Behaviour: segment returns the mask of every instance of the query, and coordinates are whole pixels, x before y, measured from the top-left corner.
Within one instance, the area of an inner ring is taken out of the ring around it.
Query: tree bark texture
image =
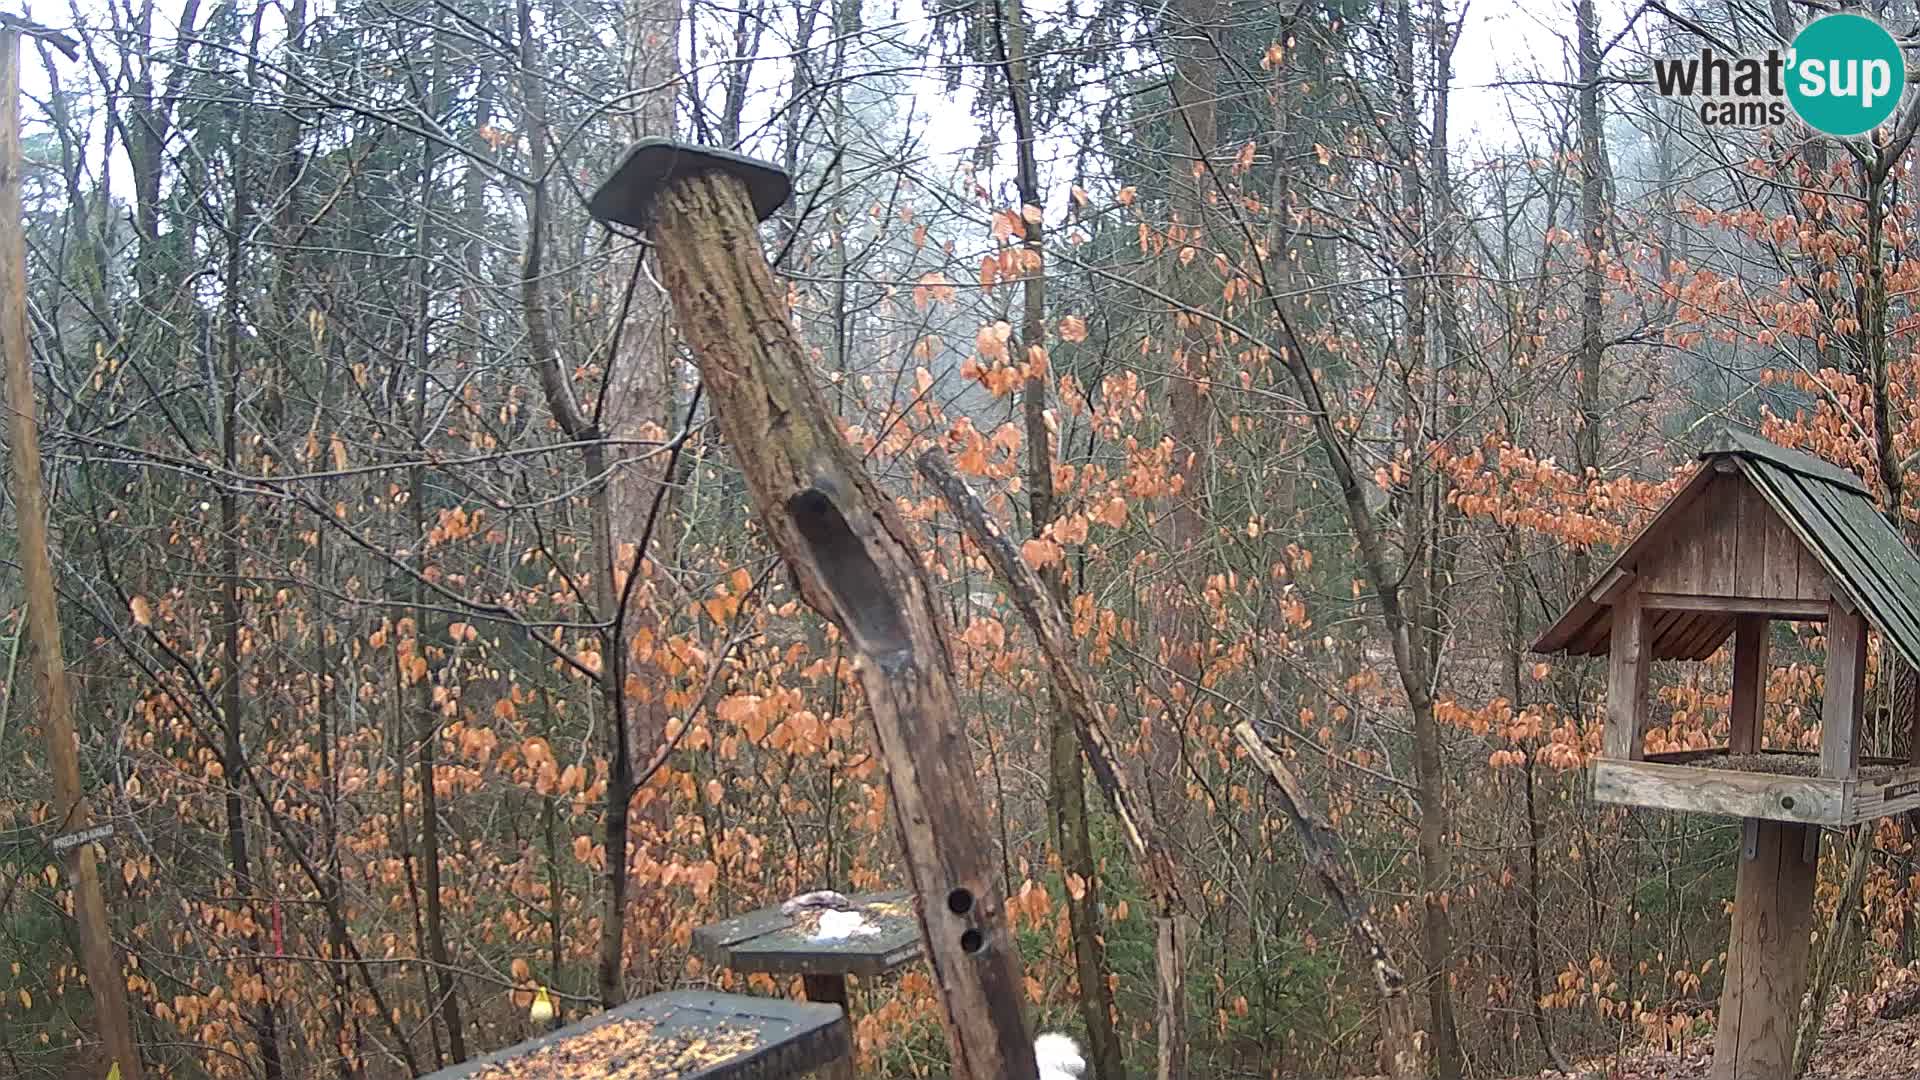
[[[0,177],[0,279],[6,304],[0,315],[0,341],[6,360],[6,408],[12,457],[12,492],[16,507],[21,573],[27,597],[27,630],[39,659],[35,688],[45,721],[55,796],[56,831],[67,834],[91,827],[91,813],[82,786],[48,535],[48,508],[42,476],[27,332],[26,251],[21,201],[22,153],[20,138],[20,35],[16,29],[0,29]],[[73,892],[82,963],[94,997],[96,1026],[108,1061],[119,1064],[122,1080],[139,1080],[144,1074],[134,1036],[120,960],[111,938],[94,843],[78,843],[66,849],[62,862]]]
[[[803,599],[844,633],[867,700],[945,1025],[956,1078],[1031,1080],[1037,1071],[1020,1004],[1024,988],[967,738],[955,699],[945,626],[905,524],[847,444],[813,381],[807,355],[787,316],[784,298],[761,251],[755,216],[742,180],[711,171],[676,180],[653,201],[651,230],[664,283],[763,527],[789,567]]]
[[[973,543],[983,552],[1033,633],[1046,661],[1059,704],[1072,721],[1086,760],[1116,819],[1132,855],[1138,861],[1156,909],[1156,1019],[1159,1080],[1184,1076],[1186,1040],[1185,941],[1189,916],[1179,886],[1177,870],[1147,802],[1138,795],[1118,765],[1119,759],[1101,725],[1097,693],[1092,678],[1078,661],[1070,624],[1058,599],[1016,549],[1007,533],[988,517],[984,507],[937,449],[921,456],[918,470],[938,488]]]

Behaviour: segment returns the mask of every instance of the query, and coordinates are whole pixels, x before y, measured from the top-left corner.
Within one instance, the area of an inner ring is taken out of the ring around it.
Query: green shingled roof
[[[1826,571],[1833,587],[1882,633],[1883,641],[1920,669],[1920,560],[1878,509],[1868,485],[1856,475],[1812,454],[1782,447],[1748,433],[1730,429],[1721,431],[1699,453],[1703,469],[1598,579],[1603,584],[1623,565],[1630,568],[1641,552],[1664,541],[1663,528],[1678,517],[1670,511],[1699,495],[1716,459],[1730,460]],[[1601,586],[1596,582],[1534,644],[1534,651],[1605,653],[1604,634],[1592,651],[1573,643],[1590,640],[1602,622],[1610,622],[1611,605],[1594,599]],[[1658,648],[1655,654],[1699,658],[1710,655],[1732,628],[1732,617],[1714,620],[1713,632],[1684,649]]]
[[[1859,612],[1882,633],[1884,642],[1896,648],[1909,663],[1920,668],[1920,560],[1876,506],[1868,486],[1858,477],[1822,459],[1741,432],[1726,430],[1699,453],[1702,460],[1729,455],[1828,573],[1835,588],[1844,590]]]

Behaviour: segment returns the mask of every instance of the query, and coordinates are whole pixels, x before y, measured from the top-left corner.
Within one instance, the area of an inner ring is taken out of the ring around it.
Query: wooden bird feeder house
[[[1822,459],[1728,430],[1702,450],[1696,473],[1586,592],[1533,645],[1535,652],[1609,658],[1607,716],[1602,752],[1593,769],[1594,794],[1601,801],[1743,818],[1744,832],[1713,1072],[1715,1080],[1756,1080],[1789,1074],[1795,1020],[1806,981],[1820,827],[1847,827],[1920,807],[1920,764],[1862,756],[1860,748],[1868,627],[1880,633],[1884,649],[1920,668],[1920,562],[1879,510],[1862,480]],[[1705,660],[1731,638],[1733,642],[1732,702],[1726,747],[1647,754],[1649,666],[1653,660]],[[1762,745],[1770,620],[1826,622],[1827,655],[1818,754],[1772,749]]]

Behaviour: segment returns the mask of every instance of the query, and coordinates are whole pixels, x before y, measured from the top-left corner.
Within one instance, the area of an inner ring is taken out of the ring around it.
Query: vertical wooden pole
[[[842,1009],[843,1021],[847,1026],[850,1046],[854,1041],[849,998],[845,974],[802,974],[805,999],[812,1002],[838,1005]],[[814,1074],[824,1080],[854,1080],[853,1061],[850,1055],[819,1069]]]
[[[1795,1020],[1806,985],[1817,859],[1807,859],[1809,825],[1748,819],[1746,833],[1755,839],[1751,852],[1743,848],[1738,868],[1732,925],[1711,1080],[1780,1080],[1790,1075],[1795,1039]]]
[[[1651,649],[1647,637],[1647,620],[1637,589],[1630,588],[1617,599],[1613,606],[1609,655],[1608,715],[1603,746],[1603,757],[1619,760],[1640,760],[1644,751],[1644,721]]]
[[[1763,615],[1742,615],[1737,618],[1734,645],[1729,750],[1731,754],[1747,754],[1757,752],[1760,746],[1769,667],[1768,636],[1769,619]]]
[[[20,34],[8,26],[0,34],[0,202],[0,295],[4,295],[4,311],[0,313],[0,339],[6,362],[6,404],[12,448],[12,480],[18,520],[20,559],[27,597],[28,630],[39,659],[37,684],[55,789],[55,834],[69,834],[90,828],[90,811],[82,790],[69,684],[65,672],[47,530],[47,507],[40,465],[34,394],[27,337],[26,263],[21,188],[22,159],[19,106]],[[121,965],[110,939],[103,891],[92,842],[67,847],[64,859],[74,897],[83,964],[95,1002],[96,1024],[109,1061],[118,1064],[122,1080],[140,1080],[142,1072],[130,1020]]]
[[[1907,737],[1908,763],[1912,765],[1920,765],[1920,691],[1916,691],[1914,704],[1909,708],[1909,729]]]
[[[1032,1080],[1038,1073],[1023,1011],[1024,984],[964,723],[955,693],[943,614],[905,523],[846,440],[815,384],[812,362],[788,319],[785,288],[776,283],[761,248],[751,188],[728,159],[708,154],[709,167],[688,169],[652,191],[649,230],[666,290],[766,536],[790,567],[802,598],[844,632],[867,702],[951,1049],[954,1080]]]
[[[1860,614],[1836,601],[1830,601],[1826,638],[1828,648],[1822,709],[1821,772],[1824,777],[1855,778],[1859,753],[1858,736],[1864,698],[1864,679],[1867,645],[1865,620]]]

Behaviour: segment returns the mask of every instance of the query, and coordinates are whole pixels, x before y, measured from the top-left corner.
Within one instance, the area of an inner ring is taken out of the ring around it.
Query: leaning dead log
[[[1033,1080],[1037,1068],[1021,1010],[1024,989],[965,730],[957,708],[944,625],[904,523],[864,470],[815,386],[809,358],[787,317],[785,290],[775,283],[756,226],[785,201],[790,189],[786,173],[749,158],[661,139],[637,143],[589,204],[596,218],[644,228],[654,245],[660,276],[761,523],[792,572],[802,598],[843,631],[868,704],[949,1041],[955,1080]]]
[[[1156,909],[1158,1078],[1166,1080],[1183,1075],[1186,1043],[1185,942],[1187,914],[1180,893],[1175,866],[1146,803],[1130,787],[1100,721],[1096,694],[1091,677],[1078,661],[1069,623],[1057,600],[941,452],[933,448],[919,457],[918,470],[938,489],[970,539],[985,556],[1036,638],[1060,701],[1073,722],[1087,763],[1118,822],[1132,855],[1139,862]]]
[[[1384,1062],[1394,1080],[1417,1080],[1425,1075],[1422,1048],[1414,1027],[1404,976],[1393,963],[1382,936],[1359,897],[1342,855],[1337,834],[1318,813],[1295,776],[1246,720],[1236,723],[1232,732],[1258,768],[1268,776],[1279,793],[1286,813],[1300,841],[1306,860],[1370,961],[1381,1002]]]

